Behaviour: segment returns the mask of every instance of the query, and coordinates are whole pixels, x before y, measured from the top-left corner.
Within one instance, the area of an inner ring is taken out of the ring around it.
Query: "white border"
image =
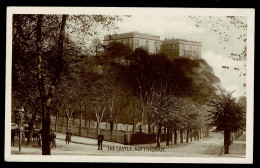
[[[138,163],[213,163],[253,163],[253,128],[254,111],[253,107],[254,97],[254,53],[255,19],[255,9],[218,9],[184,8],[123,8],[115,7],[109,8],[101,7],[7,7],[7,30],[6,39],[7,43],[6,48],[6,101],[5,108],[6,106],[5,115],[5,161],[55,162],[124,162],[129,163],[133,162]],[[25,155],[22,156],[18,155],[11,155],[10,131],[11,115],[11,73],[12,51],[12,14],[65,14],[102,14],[133,15],[150,15],[148,16],[159,15],[185,16],[189,15],[198,16],[244,16],[248,17],[247,48],[247,113],[246,158],[218,158],[212,157],[208,158],[192,157],[135,157],[129,156],[125,157],[121,156],[40,156],[36,156],[30,155],[29,157]]]

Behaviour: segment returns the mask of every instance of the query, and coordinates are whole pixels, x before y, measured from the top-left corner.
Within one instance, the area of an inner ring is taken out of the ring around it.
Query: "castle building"
[[[136,32],[128,32],[130,33],[116,34],[112,35],[108,35],[104,37],[104,45],[108,45],[110,42],[114,41],[123,43],[128,46],[134,51],[137,48],[144,48],[148,53],[152,54],[156,54],[161,52],[161,48],[162,42],[160,39],[160,36],[152,35],[148,34],[144,34]]]
[[[201,58],[201,49],[202,45],[201,42],[191,41],[183,39],[179,39],[171,38],[165,39],[164,41],[160,40],[160,36],[152,35],[148,34],[144,34],[136,32],[128,32],[130,33],[116,34],[112,35],[108,35],[104,37],[104,45],[108,45],[109,43],[113,41],[120,42],[130,47],[133,51],[137,48],[143,48],[148,51],[149,54],[155,54],[162,53],[173,59],[179,57],[187,57],[195,59]]]
[[[172,38],[168,39],[165,39],[162,43],[162,53],[166,55],[168,55],[169,58],[183,57],[187,57],[195,59],[197,59],[201,58],[201,49],[202,45],[201,42],[191,41],[183,39],[177,39]]]

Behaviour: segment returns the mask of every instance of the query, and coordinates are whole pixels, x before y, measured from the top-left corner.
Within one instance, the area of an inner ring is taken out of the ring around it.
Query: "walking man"
[[[51,142],[51,146],[56,148],[56,134],[52,131],[51,130],[51,134],[50,138]]]
[[[98,137],[98,150],[102,150],[102,144],[104,137],[101,132],[99,132]]]
[[[14,146],[15,134],[15,130],[12,129],[11,132],[11,145]]]
[[[53,134],[52,129],[50,129],[49,138],[50,146],[53,146]]]
[[[70,128],[68,132],[67,130],[66,137],[66,144],[70,144],[68,143],[72,140],[71,139],[72,134]]]

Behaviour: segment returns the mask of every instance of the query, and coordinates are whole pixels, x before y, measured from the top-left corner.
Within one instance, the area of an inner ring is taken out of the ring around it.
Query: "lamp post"
[[[19,152],[21,152],[21,123],[22,115],[24,111],[25,110],[21,107],[18,109],[17,109],[19,120]]]

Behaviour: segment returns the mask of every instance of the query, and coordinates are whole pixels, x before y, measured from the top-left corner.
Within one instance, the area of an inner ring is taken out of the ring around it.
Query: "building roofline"
[[[139,36],[148,36],[148,37],[144,39],[159,40],[160,40],[160,36],[150,34],[146,33],[132,32],[128,32],[130,33],[126,33],[118,34],[108,35],[104,36],[104,41],[114,40],[118,39],[131,38],[143,38],[141,37]],[[118,37],[118,38],[115,37],[119,36]],[[121,36],[123,37],[120,37]],[[113,39],[110,39],[111,38]]]

